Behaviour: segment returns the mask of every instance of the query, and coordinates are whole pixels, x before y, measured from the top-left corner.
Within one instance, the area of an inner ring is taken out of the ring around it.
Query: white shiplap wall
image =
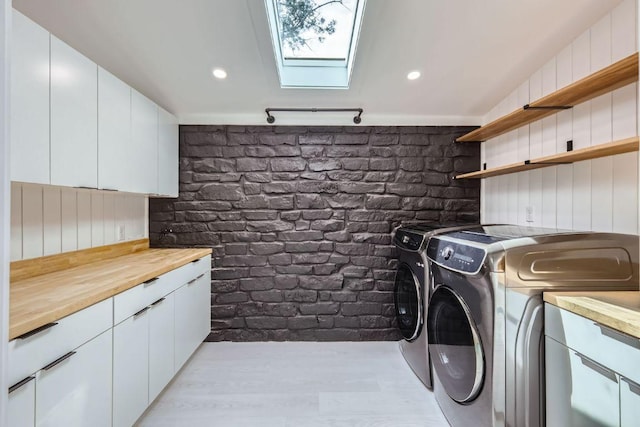
[[[147,216],[148,208],[148,200],[146,196],[141,195],[17,183],[11,184],[11,261],[27,259],[143,238],[148,236]],[[120,238],[119,230],[124,226],[124,239]]]
[[[482,184],[482,223],[502,223],[581,230],[608,231],[631,233],[638,233],[638,152],[485,179]],[[637,135],[637,84],[633,84],[483,143],[482,150],[482,163],[487,162],[487,168],[566,151],[566,141],[573,140],[574,150]],[[578,80],[637,51],[637,19],[636,0],[625,0],[572,42],[486,115],[484,123],[489,122],[547,94]],[[528,208],[533,215],[527,215]]]

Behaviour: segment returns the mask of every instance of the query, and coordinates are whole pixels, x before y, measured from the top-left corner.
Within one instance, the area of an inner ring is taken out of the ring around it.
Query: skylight
[[[348,88],[365,4],[366,0],[265,0],[268,13],[274,51],[282,87],[323,88]]]

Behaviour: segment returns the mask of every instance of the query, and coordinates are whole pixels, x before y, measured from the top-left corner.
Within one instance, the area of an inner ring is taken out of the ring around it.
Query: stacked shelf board
[[[481,142],[498,136],[589,100],[601,95],[632,83],[638,81],[638,52],[629,56],[582,79],[528,104],[517,110],[456,139],[456,142]],[[457,175],[455,179],[478,178],[484,178],[555,165],[591,159],[634,151],[638,151],[638,136],[624,140],[611,142],[582,149],[484,170]]]
[[[486,178],[528,170],[554,166],[560,164],[565,164],[635,151],[639,150],[639,139],[637,136],[631,138],[598,145],[576,150],[529,160],[489,169],[462,174],[455,177],[455,179]]]

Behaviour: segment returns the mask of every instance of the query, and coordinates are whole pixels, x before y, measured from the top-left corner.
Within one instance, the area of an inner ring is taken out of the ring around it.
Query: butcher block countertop
[[[211,254],[211,249],[149,249],[148,247],[134,252],[104,259],[91,259],[85,263],[71,262],[72,267],[34,276],[11,281],[10,292],[10,307],[9,336],[10,340],[44,325],[51,323],[144,282],[195,260]],[[47,263],[49,256],[32,261]]]
[[[640,291],[595,291],[593,292],[544,292],[544,301],[614,329],[640,339]]]

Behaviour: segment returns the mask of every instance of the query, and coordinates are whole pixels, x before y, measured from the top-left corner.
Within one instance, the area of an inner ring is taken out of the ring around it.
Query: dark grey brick
[[[248,278],[240,279],[240,290],[244,291],[269,290],[274,288],[275,283],[274,278]]]
[[[244,243],[231,243],[225,245],[225,253],[228,255],[244,255],[247,253],[247,249],[248,245]]]
[[[368,194],[373,193],[380,194],[384,193],[385,189],[385,185],[380,183],[369,183],[349,182],[345,182],[340,184],[340,191],[344,193],[355,194]]]
[[[208,158],[193,162],[192,167],[193,172],[202,172],[206,173],[217,172],[235,172],[235,161],[226,159],[214,158]]]
[[[280,254],[272,255],[268,257],[268,261],[270,265],[279,266],[284,266],[289,265],[292,263],[291,254],[282,253]]]
[[[342,275],[326,276],[315,276],[308,275],[299,277],[299,285],[302,289],[323,290],[338,290],[342,289],[343,279]]]
[[[369,143],[374,146],[388,146],[395,145],[399,143],[399,135],[386,135],[374,134],[369,138]]]
[[[292,260],[293,264],[324,264],[329,260],[330,254],[326,253],[316,253],[312,254],[304,253],[297,253],[292,255]]]
[[[255,291],[250,293],[252,300],[258,302],[280,302],[284,301],[283,293],[279,290],[266,290],[264,291]]]
[[[400,209],[401,204],[400,203],[401,199],[397,196],[370,195],[366,197],[365,207],[368,209],[387,210],[392,209]]]
[[[424,196],[427,191],[426,186],[422,185],[412,184],[386,184],[387,193],[404,196]]]
[[[197,198],[200,200],[228,200],[233,201],[240,200],[242,197],[241,187],[236,184],[206,184],[198,191]]]
[[[298,276],[286,276],[280,275],[275,277],[275,287],[278,289],[287,289],[285,290],[295,289],[298,285]]]
[[[243,184],[244,194],[249,195],[255,195],[260,194],[261,190],[261,184],[257,183],[246,182]],[[265,184],[268,185],[270,184]]]
[[[271,197],[267,199],[268,207],[272,209],[286,210],[294,208],[294,196],[274,196],[276,197]]]
[[[311,224],[311,230],[318,230],[332,232],[342,230],[344,227],[344,221],[336,220],[314,220]]]
[[[324,199],[320,195],[314,194],[295,194],[296,207],[299,209],[321,209],[326,207],[326,203]]]
[[[248,158],[239,158],[237,161],[237,171],[242,172],[262,171],[266,171],[268,166],[268,162],[266,159]]]
[[[364,278],[369,274],[370,270],[368,267],[356,266],[348,266],[341,269],[341,273],[345,278]]]
[[[332,314],[337,314],[340,309],[340,304],[333,302],[319,302],[314,304],[300,304],[299,309],[302,314],[323,314],[327,315]]]
[[[364,177],[364,181],[369,182],[393,182],[396,176],[396,172],[368,172]]]
[[[303,181],[298,183],[297,190],[302,193],[325,193],[334,194],[338,193],[339,189],[338,184],[333,182],[317,181]]]
[[[367,145],[369,136],[365,134],[352,134],[350,135],[336,135],[334,144],[338,145]]]
[[[233,292],[231,293],[225,293],[217,295],[215,299],[216,304],[231,304],[245,302],[249,300],[249,298],[247,294],[243,292]]]
[[[248,328],[255,329],[281,329],[286,328],[287,324],[287,320],[283,318],[273,317],[259,316],[257,317],[246,317],[245,320]]]
[[[334,212],[333,210],[328,209],[326,210],[306,210],[302,212],[302,218],[306,220],[328,219],[332,217]]]
[[[341,163],[339,160],[331,159],[314,159],[309,161],[308,166],[309,166],[309,170],[317,172],[324,171],[328,171],[337,170],[341,169]]]
[[[346,303],[342,303],[341,309],[341,313],[346,316],[374,315],[382,313],[382,304],[378,303],[366,302],[350,303],[344,302]]]
[[[318,146],[304,146],[302,147],[301,148],[301,154],[302,158],[316,158],[320,157],[324,155],[324,147]]]
[[[295,222],[295,230],[300,231],[302,231],[309,230],[310,226],[310,221],[304,220],[299,220]]]
[[[247,223],[246,226],[247,231],[267,232],[271,232],[291,230],[294,228],[292,222],[280,221],[275,220],[273,221],[252,221]]]
[[[338,272],[338,266],[334,264],[326,263],[324,264],[318,265],[314,265],[312,271],[313,275],[333,275],[333,274]]]
[[[318,319],[314,316],[298,316],[300,317],[287,318],[287,325],[289,329],[306,329],[317,328],[318,324]]]
[[[248,173],[244,175],[246,180],[252,182],[263,183],[267,183],[271,181],[270,176],[268,173]]]
[[[313,290],[286,290],[283,292],[285,301],[294,302],[303,302],[312,303],[317,301],[318,297],[318,292]]]
[[[297,138],[296,135],[288,134],[262,134],[258,136],[260,144],[272,146],[291,145],[296,145]]]
[[[295,159],[283,158],[281,159],[273,159],[270,161],[271,165],[271,170],[275,172],[283,172],[300,171],[304,171],[306,167],[306,161],[301,159]]]
[[[275,269],[272,267],[250,267],[249,273],[251,277],[272,277],[276,275]]]
[[[369,169],[375,171],[387,171],[396,170],[397,167],[396,160],[392,158],[371,158],[369,162]]]
[[[342,163],[343,169],[348,170],[353,170],[357,171],[361,170],[365,171],[369,169],[369,162],[368,158],[343,158]]]
[[[298,242],[303,241],[307,241],[322,240],[323,236],[323,233],[319,231],[293,231],[289,232],[283,232],[279,233],[280,239],[285,242],[290,241],[296,241]]]
[[[266,243],[261,242],[259,243],[251,243],[250,248],[251,253],[258,255],[271,255],[283,252],[285,244],[280,242]]]
[[[351,235],[348,231],[344,230],[343,231],[333,232],[329,232],[324,234],[324,238],[327,240],[337,242],[344,242],[348,241],[351,237]]]

